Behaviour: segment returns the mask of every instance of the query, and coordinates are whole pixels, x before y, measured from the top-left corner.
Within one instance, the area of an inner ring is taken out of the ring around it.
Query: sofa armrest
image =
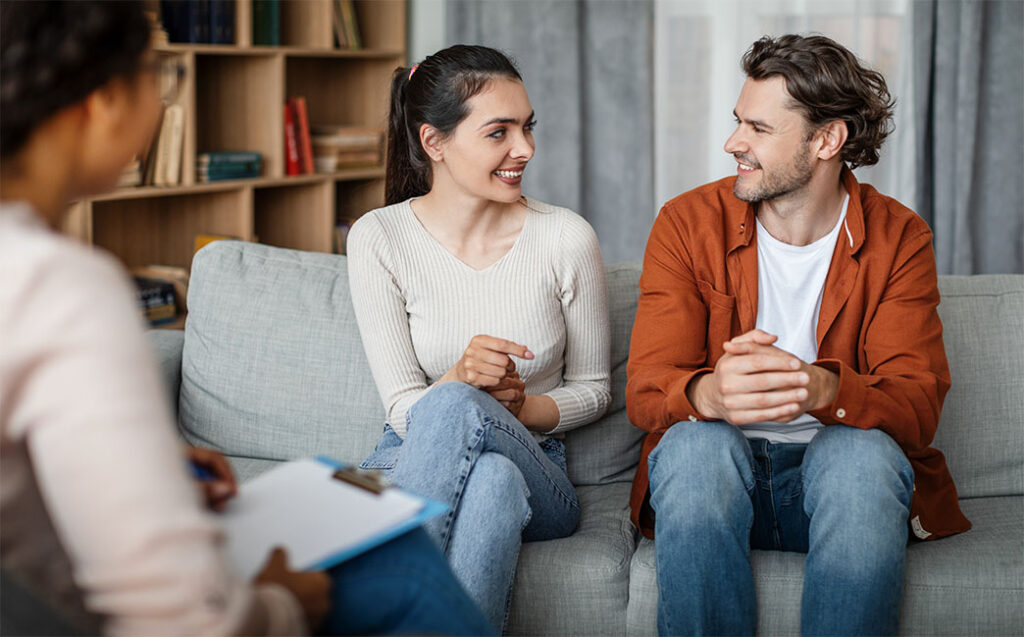
[[[176,416],[181,379],[182,356],[184,341],[184,330],[154,329],[148,331],[148,335],[158,361],[167,389],[171,407]]]

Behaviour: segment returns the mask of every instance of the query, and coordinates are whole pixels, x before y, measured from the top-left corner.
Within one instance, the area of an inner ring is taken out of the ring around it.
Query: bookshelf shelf
[[[383,204],[384,170],[382,166],[286,176],[283,105],[290,97],[305,96],[310,123],[385,129],[391,72],[406,60],[406,0],[353,0],[363,49],[334,49],[333,0],[280,0],[280,46],[253,46],[253,0],[235,1],[235,44],[165,44],[155,47],[160,57],[179,63],[186,71],[175,101],[185,113],[179,185],[126,187],[103,195],[74,202],[61,230],[111,252],[129,267],[154,264],[190,268],[196,235],[225,235],[289,248],[331,252],[337,225]],[[260,177],[201,183],[197,178],[197,155],[212,151],[258,151],[262,157]],[[146,0],[151,9],[159,10],[158,0]]]

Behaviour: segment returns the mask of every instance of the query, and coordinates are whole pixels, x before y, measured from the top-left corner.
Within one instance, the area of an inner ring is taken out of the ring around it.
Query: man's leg
[[[913,488],[913,469],[897,444],[881,430],[864,430],[841,425],[827,426],[812,439],[805,454],[803,468],[804,508],[810,518],[808,555],[806,560],[802,606],[802,634],[807,635],[890,635],[896,633],[903,588],[908,518]]]
[[[711,634],[720,635],[753,635],[756,627],[756,605],[750,560],[750,533],[753,520],[753,507],[750,494],[755,484],[749,444],[737,427],[721,422],[682,422],[671,427],[649,457],[651,504],[655,512],[655,546],[659,587],[658,628],[661,635]]]
[[[423,529],[416,529],[363,555],[338,565],[329,571],[332,580],[331,611],[318,633],[326,635],[411,634],[466,635],[493,635],[497,633],[454,577],[444,557]]]

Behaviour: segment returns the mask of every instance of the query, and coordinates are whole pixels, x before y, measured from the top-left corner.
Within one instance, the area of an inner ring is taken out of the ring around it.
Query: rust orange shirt
[[[931,231],[918,215],[870,186],[859,184],[850,170],[844,169],[842,179],[850,198],[844,227],[836,244],[824,288],[816,334],[819,365],[840,375],[839,388],[834,403],[809,413],[826,425],[842,424],[865,429],[880,428],[898,443],[914,467],[915,483],[910,519],[916,538],[933,539],[970,529],[970,523],[960,510],[956,490],[942,453],[931,446],[950,379],[937,309],[939,297]],[[640,298],[631,340],[626,397],[629,419],[647,432],[631,495],[632,520],[646,537],[653,537],[654,519],[649,503],[647,456],[668,428],[706,419],[689,402],[685,388],[699,374],[712,371],[723,352],[723,343],[756,327],[758,273],[754,206],[733,196],[734,176],[698,188],[667,202],[656,220],[647,245],[640,282]]]

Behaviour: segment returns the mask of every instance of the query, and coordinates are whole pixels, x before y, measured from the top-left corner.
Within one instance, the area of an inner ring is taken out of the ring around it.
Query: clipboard
[[[230,563],[239,575],[251,580],[256,575],[275,546],[283,546],[288,552],[289,568],[301,570],[324,570],[383,544],[419,526],[428,520],[447,511],[446,505],[416,496],[400,489],[365,480],[366,475],[328,457],[286,462],[241,485],[237,494],[218,517],[226,536],[225,549]]]

